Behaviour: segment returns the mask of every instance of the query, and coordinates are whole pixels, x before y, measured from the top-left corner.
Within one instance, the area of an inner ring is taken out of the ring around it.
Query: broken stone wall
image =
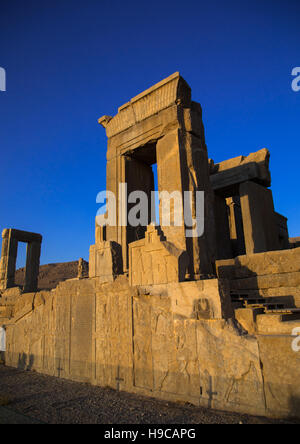
[[[126,278],[120,277],[113,283],[102,284],[99,279],[74,279],[60,284],[55,290],[21,295],[15,306],[15,316],[7,327],[7,365],[32,370],[51,375],[173,401],[183,401],[206,407],[255,414],[277,416],[297,416],[300,396],[299,379],[299,355],[291,350],[291,336],[282,334],[279,343],[277,336],[250,335],[231,318],[225,304],[217,306],[218,283],[216,279],[200,282],[173,283],[160,286],[130,287]]]

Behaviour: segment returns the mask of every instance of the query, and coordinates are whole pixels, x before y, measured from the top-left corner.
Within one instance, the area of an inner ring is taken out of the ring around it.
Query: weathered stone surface
[[[230,297],[229,286],[227,281],[215,279],[195,281],[190,282],[170,283],[166,285],[144,285],[139,289],[139,293],[151,298],[168,298],[170,305],[167,306],[172,312],[174,316],[180,319],[228,319],[233,317],[233,312]]]
[[[8,319],[12,317],[13,311],[13,307],[11,306],[7,306],[7,305],[5,306],[0,306],[0,319],[2,318],[6,318]],[[1,324],[1,320],[0,322]]]
[[[297,273],[297,276],[291,278],[297,280],[294,282],[298,282],[300,269],[300,248],[295,249],[269,252],[240,256],[234,259],[221,261],[216,262],[217,271],[220,278],[235,279],[241,279],[251,277],[287,273]],[[287,275],[283,280],[283,284],[287,285],[287,281],[291,277]]]
[[[231,257],[235,257],[246,254],[244,232],[242,216],[240,201],[240,196],[233,196],[235,197],[227,198],[226,201],[229,212],[229,225],[231,244],[231,248],[233,256]]]
[[[99,277],[102,282],[110,282],[114,280],[118,275],[122,274],[123,270],[123,266],[122,253],[120,245],[115,242],[106,241],[90,246],[89,271],[89,277]]]
[[[270,152],[265,148],[250,154],[247,157],[241,156],[215,164],[211,161],[210,166],[211,178],[214,189],[219,189],[228,187],[251,179],[258,183],[267,187],[271,186],[271,176],[269,168]]]
[[[235,317],[236,319],[239,323],[248,333],[252,335],[256,333],[257,329],[257,316],[258,314],[262,314],[264,310],[261,308],[241,308],[235,310]]]
[[[233,280],[231,282],[231,289],[256,289],[257,287],[260,289],[276,289],[279,293],[280,288],[284,288],[288,286],[287,288],[292,288],[295,290],[296,287],[300,288],[300,272],[293,272],[289,273],[270,274]],[[229,278],[229,273],[228,275],[225,271],[225,275]],[[230,275],[233,276],[233,274]]]
[[[78,262],[78,278],[81,279],[89,277],[89,263],[87,262],[82,258],[80,258]]]
[[[212,274],[213,270],[212,266],[215,256],[215,229],[213,219],[213,195],[210,188],[207,163],[207,154],[202,142],[191,135],[184,136],[180,131],[175,130],[158,141],[157,146],[158,178],[158,189],[169,193],[178,192],[183,196],[184,191],[192,191],[193,195],[195,191],[206,190],[205,213],[206,214],[204,232],[201,236],[187,238],[184,224],[181,226],[174,226],[174,210],[170,209],[170,216],[171,226],[166,226],[162,219],[162,207],[160,204],[160,221],[162,229],[168,241],[172,242],[175,246],[181,249],[187,250],[190,262],[189,272],[191,276],[199,276],[202,274]],[[193,202],[191,211],[194,218],[195,216],[195,202]],[[170,169],[175,173],[171,175],[165,174]],[[186,159],[186,163],[182,161],[183,155]],[[181,206],[181,213],[183,218],[183,206]]]
[[[256,179],[259,175],[259,168],[257,164],[253,162],[243,165],[211,175],[210,178],[213,190],[225,197],[229,197],[236,194],[238,192],[239,186],[241,183]]]
[[[18,242],[23,242],[27,243],[27,251],[24,290],[26,292],[37,290],[41,248],[42,236],[38,234],[12,229],[5,229],[2,234],[2,249],[0,267],[0,290],[4,290],[15,286],[15,277]]]
[[[258,314],[256,321],[256,330],[259,335],[289,335],[290,339],[290,349],[291,347],[292,339],[291,335],[294,328],[300,328],[300,320],[293,320],[293,317],[291,315],[291,321],[285,320],[284,315],[273,313],[275,314]]]
[[[129,246],[129,281],[131,285],[164,284],[171,282],[179,282],[184,281],[188,269],[189,259],[186,251],[179,249],[165,238],[160,230],[153,225],[149,225],[144,239],[136,242],[132,242]]]
[[[0,289],[4,290],[15,286],[14,278],[16,266],[17,253],[18,243],[16,239],[12,238],[9,234],[9,230],[5,230],[2,234],[2,249],[0,267]]]
[[[2,305],[11,304],[15,304],[15,303],[22,293],[21,289],[18,287],[12,287],[14,288],[9,288],[2,292],[1,293],[0,304]]]
[[[266,409],[267,413],[276,416],[276,411],[278,416],[278,414],[290,416],[299,416],[300,398],[300,385],[295,382],[299,380],[299,353],[293,351],[291,346],[293,338],[289,335],[281,336],[274,336],[259,336],[258,338],[260,353],[260,357],[264,371]]]
[[[38,279],[40,262],[41,246],[41,241],[33,241],[28,243],[27,250],[26,265],[25,276],[24,292],[29,292],[37,290],[38,284]]]
[[[205,318],[208,312],[205,303],[195,303],[194,299],[206,298],[212,306],[217,303],[218,284],[216,280],[160,285],[137,289],[130,287],[126,278],[119,278],[112,283],[103,284],[99,278],[66,281],[50,292],[43,292],[38,298],[33,294],[23,295],[18,306],[18,314],[11,325],[7,325],[7,365],[18,366],[66,378],[105,385],[118,389],[173,400],[185,400],[201,406],[265,415],[298,415],[288,398],[279,394],[280,406],[270,398],[265,401],[264,392],[269,389],[264,381],[272,381],[277,385],[276,367],[268,364],[268,351],[259,347],[261,337],[249,336],[246,331],[230,320]],[[283,363],[290,353],[289,348],[272,346],[276,353],[276,359]],[[296,393],[290,385],[290,372],[281,375],[280,384],[291,395]],[[220,305],[209,311],[209,316],[225,316]],[[299,376],[299,369],[294,366],[294,377]]]
[[[190,88],[184,80],[177,72],[160,82],[145,91],[132,99],[127,103],[119,108],[118,113],[116,116],[110,119],[109,116],[103,116],[98,122],[106,127],[107,137],[111,137],[114,135],[119,133],[151,116],[172,105],[180,102],[184,105],[189,105],[191,101],[191,92]]]

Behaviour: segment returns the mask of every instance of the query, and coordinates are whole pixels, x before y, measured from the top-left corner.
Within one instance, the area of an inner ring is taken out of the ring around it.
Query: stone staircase
[[[261,296],[257,291],[254,297],[253,292],[230,290],[232,304],[235,314],[235,316],[239,323],[247,330],[249,334],[286,334],[290,335],[295,327],[300,327],[300,308],[296,307],[292,303],[290,304],[280,297],[270,297],[266,298]]]
[[[242,256],[233,259],[216,262],[218,277],[229,281],[232,304],[235,311],[236,318],[246,330],[253,333],[270,334],[291,334],[292,328],[300,326],[300,247],[288,250],[273,251]]]
[[[255,310],[256,314],[279,315],[282,322],[300,320],[300,309],[292,305],[285,303],[282,297],[271,297],[265,298],[260,295],[258,291],[245,291],[230,290],[231,298],[234,310],[239,309],[248,309]],[[255,298],[253,293],[256,294]]]

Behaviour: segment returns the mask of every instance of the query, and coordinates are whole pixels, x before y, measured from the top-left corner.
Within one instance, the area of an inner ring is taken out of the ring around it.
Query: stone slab
[[[234,259],[225,260],[216,262],[217,271],[219,278],[240,279],[259,276],[274,275],[287,273],[289,275],[282,279],[286,279],[285,284],[283,280],[284,286],[294,286],[287,283],[289,278],[294,279],[298,282],[300,269],[300,248],[297,249],[283,250],[240,256]],[[297,273],[294,278],[290,276],[291,273]]]

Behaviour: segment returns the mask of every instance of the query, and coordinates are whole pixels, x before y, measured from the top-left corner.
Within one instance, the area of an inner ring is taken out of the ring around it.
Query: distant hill
[[[55,288],[59,282],[69,279],[76,278],[78,274],[78,261],[73,261],[75,262],[57,263],[49,264],[40,266],[40,269],[38,283],[38,290],[49,290]],[[25,277],[25,268],[21,268],[16,271],[15,277],[15,281],[16,285],[23,285]]]

